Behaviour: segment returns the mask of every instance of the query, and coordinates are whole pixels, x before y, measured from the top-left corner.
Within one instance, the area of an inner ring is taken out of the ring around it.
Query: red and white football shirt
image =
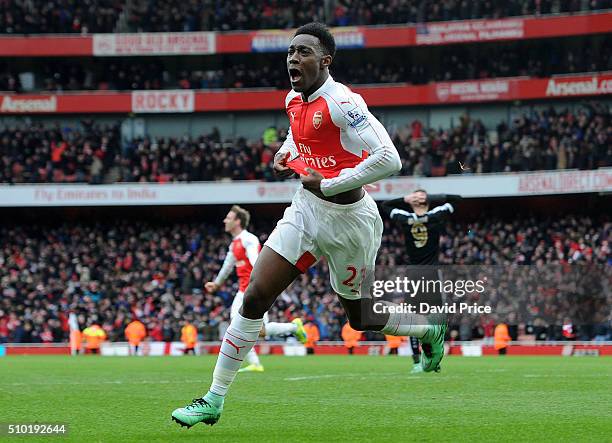
[[[244,230],[233,239],[227,253],[222,267],[215,281],[218,285],[222,284],[231,272],[233,267],[235,267],[239,282],[239,290],[244,292],[247,288],[253,267],[261,249],[259,238],[246,230]]]
[[[289,134],[279,152],[281,156],[290,151],[290,159],[298,157],[308,166],[322,174],[325,178],[321,183],[321,190],[325,196],[330,196],[353,189],[386,177],[399,170],[401,166],[399,155],[384,127],[369,111],[362,97],[343,85],[334,81],[331,75],[322,86],[304,101],[302,95],[294,91],[289,92],[286,98],[286,110],[290,125]]]

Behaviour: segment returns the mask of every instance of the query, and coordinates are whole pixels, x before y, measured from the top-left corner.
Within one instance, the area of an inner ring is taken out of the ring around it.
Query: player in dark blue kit
[[[454,204],[461,200],[461,196],[444,194],[428,195],[425,190],[419,189],[404,197],[382,203],[382,210],[393,220],[399,223],[403,227],[406,247],[410,265],[423,267],[414,269],[414,278],[423,277],[434,280],[439,278],[438,265],[439,244],[440,234],[443,229],[445,220],[455,211]],[[409,337],[413,353],[414,365],[411,373],[421,373],[419,341],[417,337]],[[435,302],[441,302],[441,300],[429,300]]]

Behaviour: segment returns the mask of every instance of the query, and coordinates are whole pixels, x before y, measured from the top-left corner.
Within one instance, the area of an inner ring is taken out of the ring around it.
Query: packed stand
[[[164,182],[238,180],[276,180],[272,168],[273,156],[280,146],[276,130],[266,131],[273,134],[269,139],[264,135],[261,140],[248,142],[243,138],[239,137],[231,141],[223,141],[217,129],[213,133],[195,138],[182,137],[184,138],[137,139],[129,143],[120,161],[118,181],[133,182]],[[281,131],[281,137],[286,137],[286,132]]]
[[[202,341],[217,341],[228,325],[230,304],[237,289],[235,276],[230,277],[214,296],[203,291],[203,285],[218,273],[230,241],[218,224],[195,223],[160,224],[124,221],[115,222],[69,223],[54,226],[4,223],[0,228],[0,342],[62,342],[68,339],[67,313],[76,312],[82,328],[92,321],[100,323],[111,341],[123,340],[123,329],[132,316],[145,322],[150,339],[158,341],[178,340],[181,321],[188,317],[197,327]],[[515,216],[510,219],[482,216],[470,222],[448,222],[441,240],[440,260],[444,265],[459,264],[501,266],[508,278],[492,288],[501,320],[507,314],[509,323],[519,307],[503,288],[514,283],[518,268],[538,273],[538,286],[525,296],[526,330],[535,328],[537,339],[560,339],[560,325],[580,313],[581,304],[575,301],[591,286],[577,286],[562,280],[572,268],[574,273],[595,275],[598,282],[608,279],[608,286],[598,288],[610,304],[609,284],[612,268],[610,241],[612,222],[605,216],[566,215],[550,217]],[[343,310],[329,284],[327,265],[323,262],[312,268],[281,295],[269,313],[272,320],[288,321],[297,316],[314,321],[320,330],[321,340],[338,340],[345,317]],[[377,267],[393,269],[406,263],[405,247],[399,227],[387,219]],[[592,316],[588,327],[576,328],[578,339],[610,339],[610,317]],[[471,326],[452,325],[466,340],[481,337],[484,326],[492,321],[492,316],[474,317]],[[274,225],[266,222],[252,227],[263,243]],[[556,314],[556,324],[544,324],[545,313]],[[381,338],[375,334],[367,334],[367,339]]]
[[[611,8],[610,0],[572,1],[546,0],[539,1],[527,0],[513,0],[502,2],[487,0],[446,0],[441,2],[425,0],[407,0],[388,2],[370,0],[350,1],[345,0],[331,1],[327,15],[324,0],[310,0],[298,3],[285,0],[262,1],[255,5],[250,1],[244,0],[222,3],[211,1],[189,1],[179,4],[170,0],[140,0],[130,9],[128,22],[131,31],[157,32],[253,30],[277,28],[281,29],[297,27],[313,20],[325,22],[332,26],[372,25],[418,23],[422,22],[489,18],[494,19],[510,16],[521,16],[584,12]]]
[[[125,0],[48,0],[44,1],[34,0],[0,0],[0,34],[35,34],[58,33],[76,33],[80,34],[95,33],[109,33],[114,32],[117,20],[125,6]]]
[[[370,25],[414,23],[475,19],[497,19],[505,17],[576,13],[607,9],[612,7],[612,3],[608,0],[595,0],[591,1],[573,0],[564,1],[560,0],[509,0],[501,2],[490,0],[483,0],[403,1],[385,2],[374,0],[337,0],[331,25],[338,26]]]
[[[418,85],[433,82],[525,76],[541,78],[554,75],[590,72],[603,72],[612,70],[612,37],[593,37],[565,44],[559,40],[488,46],[459,46],[432,48],[408,48],[389,50],[339,52],[330,72],[337,81],[350,85],[393,83]],[[265,87],[288,90],[290,86],[282,55],[262,54],[248,57],[228,56],[202,67],[186,60],[181,61],[153,58],[142,59],[93,61],[87,64],[73,60],[47,60],[22,66],[11,62],[0,63],[0,90],[18,92],[47,91],[51,92],[93,90],[230,89]]]
[[[94,125],[92,121],[84,120],[78,128],[57,126],[45,127],[40,124],[32,124],[22,128],[0,128],[0,183],[39,183],[82,182],[95,184],[102,183],[110,168],[120,161],[119,140],[120,142],[119,127],[115,125],[109,127]]]
[[[508,77],[524,77],[543,78],[561,74],[572,74],[590,72],[604,72],[612,69],[612,38],[607,37],[602,40],[586,40],[573,47],[565,44],[560,40],[530,42],[524,45],[519,44],[484,46],[456,46],[410,50],[378,51],[370,57],[364,57],[357,63],[352,62],[352,53],[344,59],[336,61],[331,69],[335,79],[349,85],[389,83],[427,84],[433,82],[468,80],[477,80]]]
[[[480,120],[472,120],[464,116],[456,127],[446,130],[431,128],[427,129],[417,120],[394,131],[392,137],[401,157],[403,165],[401,175],[413,176],[441,176],[455,174],[467,174],[572,169],[590,169],[612,166],[612,129],[609,109],[603,104],[594,102],[584,105],[579,112],[558,111],[552,108],[534,112],[531,116],[523,115],[514,119],[510,125],[501,122],[494,131],[484,126]]]
[[[44,183],[49,182],[90,183],[135,182],[191,182],[225,180],[276,180],[272,168],[273,157],[286,137],[286,129],[267,128],[259,140],[231,139],[223,138],[217,129],[208,134],[192,137],[140,138],[121,143],[118,125],[106,127],[85,120],[78,128],[56,126],[49,128],[34,124],[27,128],[0,128],[0,183]],[[401,176],[442,176],[446,175],[574,169],[593,169],[612,166],[612,129],[609,109],[599,103],[585,104],[579,112],[557,111],[552,108],[535,112],[532,116],[519,116],[509,125],[502,123],[495,128],[486,128],[480,120],[471,120],[465,116],[454,129],[425,128],[421,122],[416,120],[399,128],[388,128],[402,160]]]
[[[193,0],[180,3],[170,0],[140,0],[134,2],[129,12],[129,18],[128,22],[131,30],[137,32],[181,32],[204,31],[226,31],[264,29],[278,28],[282,29],[296,27],[312,21],[325,21],[324,0],[308,0],[297,3],[285,0],[279,0],[256,2],[242,0],[230,2],[217,2],[212,0],[198,1]]]
[[[54,0],[42,2],[31,0],[1,0],[0,5],[0,34],[84,33],[137,32],[169,32],[222,31],[293,28],[314,20],[324,22],[334,26],[398,24],[471,19],[494,19],[512,16],[523,16],[587,12],[611,8],[612,2],[608,0],[539,0],[512,0],[501,2],[486,0],[448,0],[440,1],[418,0],[405,0],[390,2],[367,0],[352,1],[344,0],[331,1],[327,10],[324,0],[310,0],[297,3],[285,0],[276,0],[256,2],[244,0],[229,2],[220,2],[211,0],[178,2],[170,0],[137,0],[129,2],[122,0]]]

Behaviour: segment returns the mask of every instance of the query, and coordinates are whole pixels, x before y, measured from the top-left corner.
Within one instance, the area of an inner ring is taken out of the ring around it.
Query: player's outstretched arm
[[[390,217],[392,209],[401,209],[407,211],[411,211],[411,206],[405,202],[404,198],[399,198],[385,201],[381,204],[381,208],[386,215]]]
[[[437,206],[442,204],[447,203],[455,204],[461,201],[462,199],[461,195],[449,194],[429,194],[427,197],[428,203],[429,201],[430,206]]]
[[[436,207],[427,212],[423,217],[427,217],[428,221],[431,222],[441,221],[445,219],[454,212],[454,206],[450,203],[446,203]]]
[[[398,222],[407,224],[411,225],[415,223],[423,217],[419,217],[416,213],[396,208],[393,208],[389,213],[389,217],[393,220]]]
[[[220,285],[219,285],[213,281],[208,281],[210,282],[206,282],[204,286],[205,291],[211,294],[213,294],[219,289]]]
[[[417,223],[425,224],[428,223],[440,222],[454,212],[454,207],[449,202],[433,209],[422,215],[418,215],[412,212],[396,208],[392,209],[389,214],[390,218],[393,220],[410,225]]]
[[[213,282],[207,282],[205,285],[205,290],[210,293],[216,292],[230,274],[236,262],[235,257],[230,247],[228,250],[221,269],[219,273]]]

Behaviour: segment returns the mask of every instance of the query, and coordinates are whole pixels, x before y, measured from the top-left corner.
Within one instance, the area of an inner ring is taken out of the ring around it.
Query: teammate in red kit
[[[248,285],[252,270],[261,249],[260,240],[246,229],[250,221],[250,212],[235,204],[227,214],[224,220],[225,231],[231,234],[233,238],[220,271],[214,281],[206,282],[205,287],[206,291],[212,294],[216,292],[235,267],[239,283],[239,289],[235,296],[231,307],[230,318],[234,317],[239,311],[243,303],[244,292]],[[285,335],[294,334],[304,344],[307,338],[301,319],[297,318],[290,323],[269,322],[267,312],[264,315],[264,326],[260,335]],[[254,348],[246,356],[248,365],[238,372],[263,372],[263,367]]]
[[[415,335],[424,343],[431,343],[430,352],[423,356],[423,369],[428,372],[438,369],[443,353],[445,325],[431,324],[422,316],[393,309],[379,314],[374,313],[368,282],[373,276],[376,255],[381,242],[383,226],[376,204],[363,187],[397,172],[402,168],[399,155],[384,127],[369,111],[363,99],[345,86],[334,81],[328,71],[335,53],[335,41],[328,29],[320,23],[310,23],[297,29],[288,49],[287,66],[292,88],[285,102],[290,129],[286,140],[274,159],[274,169],[280,177],[290,177],[294,172],[293,168],[303,171],[296,163],[308,166],[300,177],[302,185],[264,246],[255,264],[240,313],[235,315],[226,333],[213,375],[213,382],[206,396],[172,412],[173,421],[188,427],[200,422],[212,425],[217,422],[223,410],[224,398],[243,360],[254,345],[264,322],[264,315],[280,294],[302,273],[324,256],[329,263],[331,286],[338,293],[353,330],[378,330],[387,335]]]

